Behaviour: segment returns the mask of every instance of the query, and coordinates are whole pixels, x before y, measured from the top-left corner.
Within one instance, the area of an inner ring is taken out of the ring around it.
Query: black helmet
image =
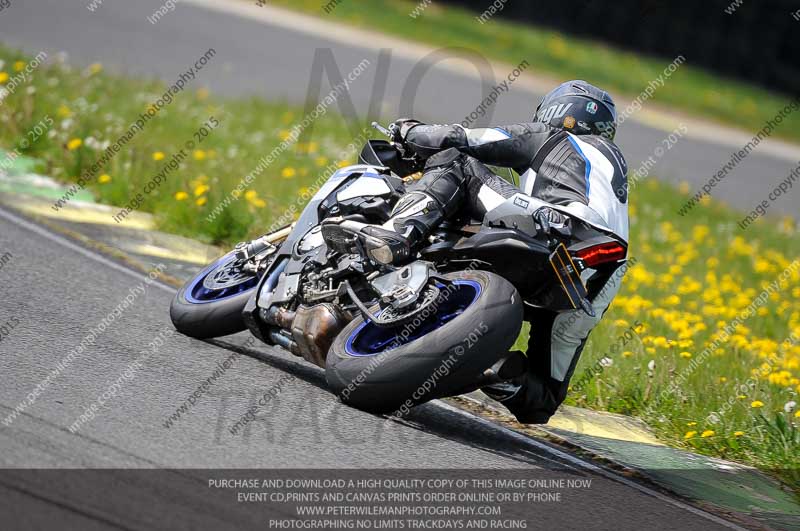
[[[595,134],[614,140],[617,118],[614,101],[608,93],[582,80],[573,80],[562,84],[548,94],[544,96],[536,110],[534,121],[545,123],[555,128],[563,129],[578,135]]]

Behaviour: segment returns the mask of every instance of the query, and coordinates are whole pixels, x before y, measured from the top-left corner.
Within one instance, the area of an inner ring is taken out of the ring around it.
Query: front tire
[[[241,283],[222,289],[215,290],[206,288],[204,282],[206,278],[220,271],[234,259],[233,253],[229,253],[211,264],[189,281],[177,292],[170,306],[170,316],[173,324],[178,331],[193,338],[204,339],[229,335],[243,331],[247,328],[242,317],[242,311],[258,284],[258,277],[254,275],[248,279],[242,279]]]
[[[512,284],[496,274],[482,271],[464,271],[445,275],[452,283],[451,294],[445,299],[441,294],[435,305],[435,311],[424,319],[390,329],[380,328],[360,317],[353,320],[335,339],[326,360],[326,379],[331,389],[348,405],[374,413],[388,413],[442,396],[447,396],[467,387],[486,369],[495,363],[514,343],[520,332],[523,316],[522,299]]]

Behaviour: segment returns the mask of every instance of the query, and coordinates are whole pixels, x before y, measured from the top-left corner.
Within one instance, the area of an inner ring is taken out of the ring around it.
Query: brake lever
[[[388,129],[384,127],[377,122],[372,122],[370,125],[381,133],[390,138],[394,137],[393,136],[392,132]]]

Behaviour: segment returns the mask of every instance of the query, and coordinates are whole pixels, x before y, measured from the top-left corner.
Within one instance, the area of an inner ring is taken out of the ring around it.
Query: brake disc
[[[434,304],[438,298],[441,290],[433,284],[429,284],[419,297],[416,303],[402,308],[395,308],[394,306],[388,305],[382,309],[379,316],[374,321],[377,326],[398,326],[412,320],[424,312]]]
[[[235,257],[231,257],[231,259],[218,266],[215,270],[208,274],[203,281],[203,285],[206,289],[213,290],[220,290],[236,286],[251,280],[255,275],[251,272],[243,269],[244,262]]]

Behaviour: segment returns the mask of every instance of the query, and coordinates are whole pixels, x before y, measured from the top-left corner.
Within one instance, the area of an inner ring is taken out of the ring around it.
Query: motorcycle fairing
[[[323,241],[309,233],[319,226],[323,218],[338,213],[339,196],[344,203],[355,200],[381,197],[398,193],[398,179],[390,176],[385,168],[362,164],[342,168],[335,172],[315,194],[304,209],[296,223],[295,227],[281,246],[271,266],[263,276],[257,289],[245,309],[245,318],[248,323],[256,321],[247,318],[248,312],[253,313],[259,308],[267,308],[275,302],[288,300],[296,294],[302,270],[308,260],[313,259],[309,254],[314,253],[321,260],[324,256],[326,249]],[[284,269],[276,276],[272,274],[279,266]],[[271,277],[270,285],[264,288]],[[315,245],[309,245],[312,241]]]

